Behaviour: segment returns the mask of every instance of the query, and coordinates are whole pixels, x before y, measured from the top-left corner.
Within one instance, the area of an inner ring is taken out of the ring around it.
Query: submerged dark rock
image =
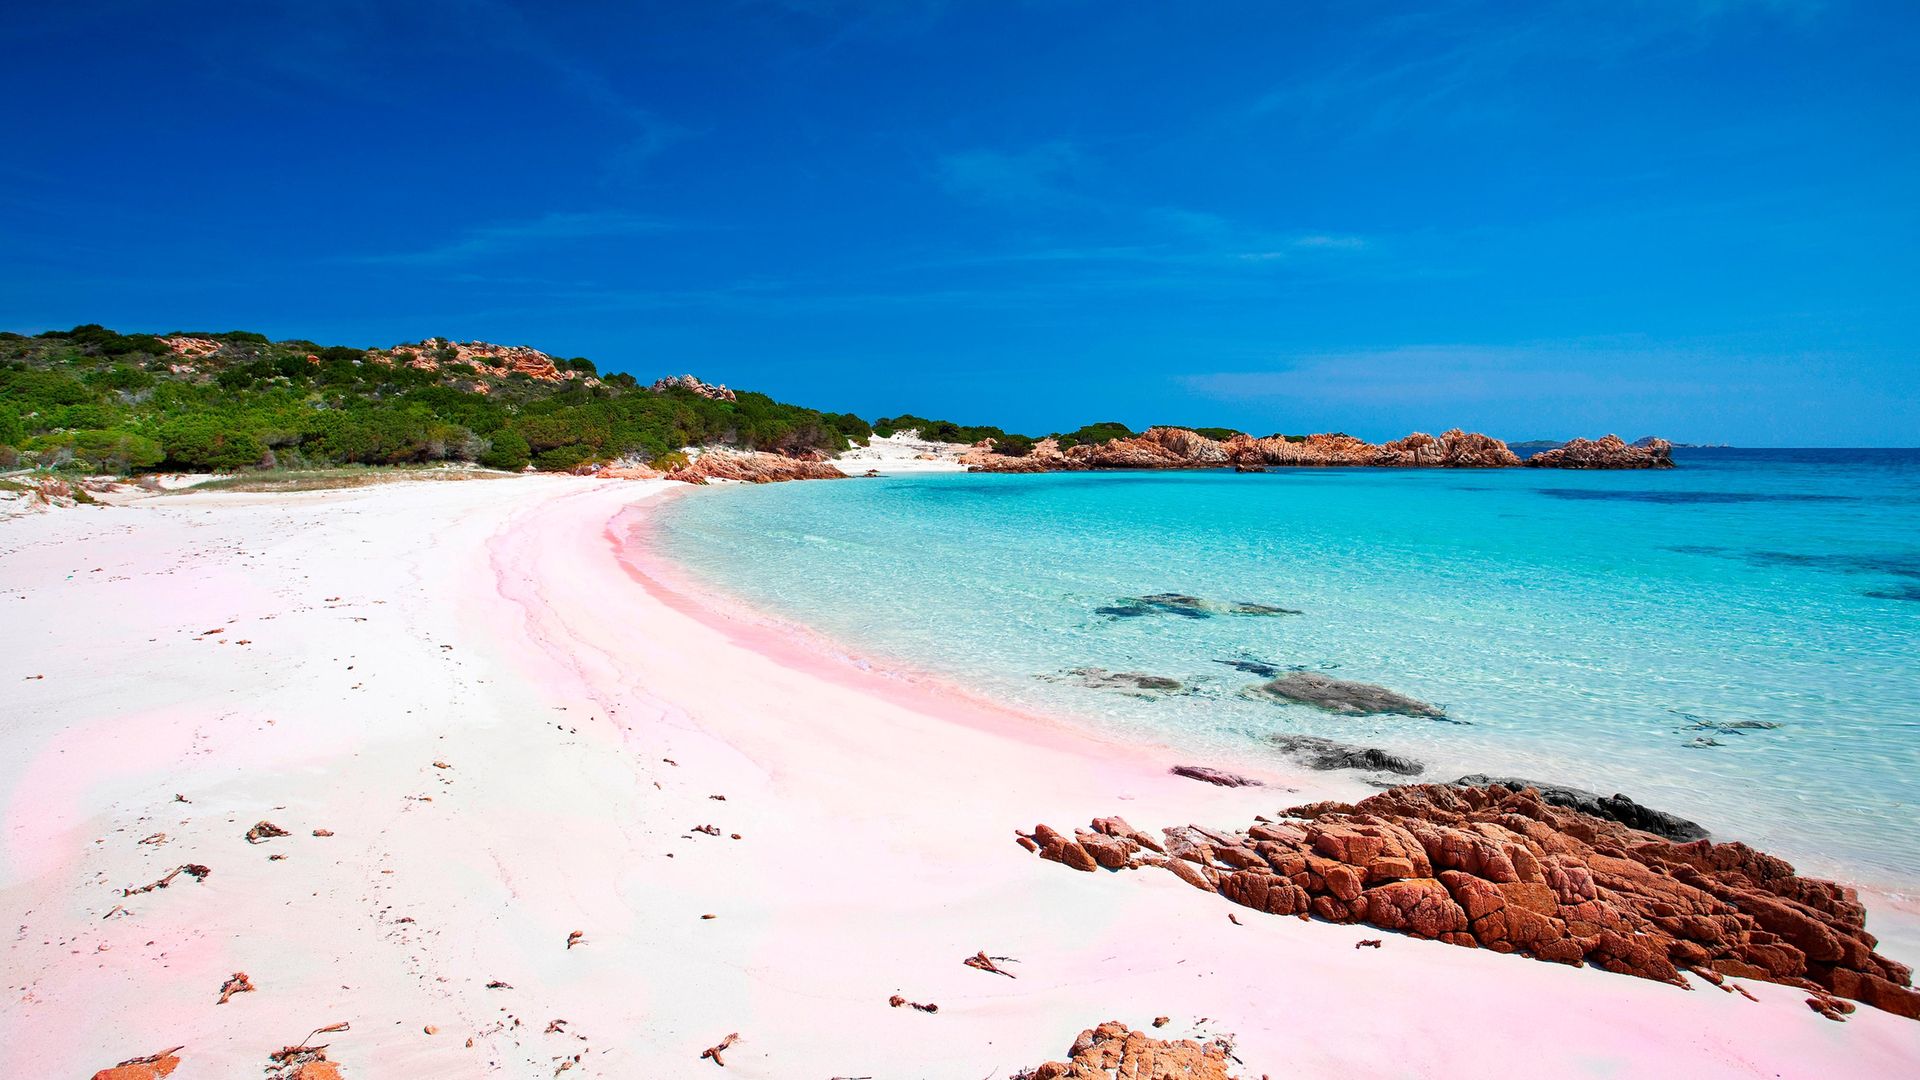
[[[1337,714],[1350,716],[1395,715],[1446,720],[1444,709],[1375,685],[1336,679],[1314,672],[1294,672],[1248,689],[1251,694],[1307,705]]]
[[[1272,605],[1250,602],[1236,602],[1229,607],[1229,613],[1239,615],[1262,616],[1297,615],[1303,614],[1302,610],[1285,608]]]
[[[1205,618],[1211,615],[1210,605],[1203,599],[1189,595],[1188,594],[1155,594],[1129,599],[1123,603],[1142,605],[1150,610],[1193,618]]]
[[[1195,619],[1209,618],[1217,614],[1253,616],[1299,615],[1301,611],[1268,604],[1244,601],[1225,604],[1186,594],[1164,593],[1125,598],[1115,604],[1096,608],[1096,614],[1119,618],[1128,618],[1159,614],[1166,614]]]
[[[1530,787],[1536,789],[1546,803],[1620,824],[1678,842],[1688,842],[1709,838],[1708,831],[1696,823],[1669,813],[1647,807],[1622,794],[1607,796],[1571,787],[1512,777],[1497,777],[1475,774],[1458,778],[1448,786],[1483,788],[1496,785],[1515,791]]]
[[[1278,666],[1260,661],[1245,659],[1234,659],[1230,660],[1217,660],[1213,662],[1232,667],[1236,670],[1266,678],[1272,678],[1278,676],[1281,670]]]
[[[1712,721],[1689,717],[1694,721],[1684,730],[1699,731],[1709,731],[1738,734],[1747,731],[1772,730],[1780,728],[1782,724],[1778,722],[1749,720],[1737,721]]]
[[[1376,748],[1354,746],[1319,737],[1300,735],[1274,735],[1270,741],[1283,752],[1300,760],[1311,768],[1322,771],[1347,769],[1413,775],[1423,772],[1426,767],[1420,762]]]
[[[1176,693],[1186,689],[1180,681],[1172,678],[1137,672],[1114,672],[1095,667],[1070,669],[1063,674],[1078,685],[1096,689],[1117,689],[1128,691],[1154,693]]]
[[[1262,786],[1261,781],[1205,766],[1176,765],[1169,770],[1172,774],[1224,787]]]

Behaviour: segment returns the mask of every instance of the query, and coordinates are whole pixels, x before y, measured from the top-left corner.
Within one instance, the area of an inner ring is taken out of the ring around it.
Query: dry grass
[[[210,481],[172,492],[176,494],[211,491],[273,493],[344,489],[403,482],[484,480],[506,478],[516,474],[482,468],[402,467],[361,467],[351,468],[307,470],[275,470],[247,473]]]

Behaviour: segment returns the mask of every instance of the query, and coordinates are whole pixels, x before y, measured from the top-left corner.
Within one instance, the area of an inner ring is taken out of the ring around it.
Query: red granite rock
[[[1920,1002],[1907,967],[1878,954],[1857,894],[1842,885],[1798,876],[1790,864],[1738,843],[1674,842],[1604,818],[1548,804],[1532,789],[1512,790],[1495,784],[1483,788],[1422,785],[1398,787],[1353,804],[1321,803],[1286,810],[1287,818],[1230,833],[1191,825],[1164,829],[1166,858],[1125,847],[1137,831],[1120,819],[1101,819],[1076,841],[1042,825],[1033,833],[1043,856],[1082,867],[1163,867],[1195,886],[1257,911],[1371,925],[1442,941],[1684,984],[1683,969],[1771,981],[1860,1002],[1920,1020]],[[1104,859],[1084,845],[1111,842]]]
[[[1047,1063],[1014,1075],[1016,1080],[1233,1080],[1227,1070],[1230,1046],[1220,1039],[1202,1043],[1191,1040],[1158,1040],[1113,1020],[1082,1032],[1070,1048],[1068,1061]]]

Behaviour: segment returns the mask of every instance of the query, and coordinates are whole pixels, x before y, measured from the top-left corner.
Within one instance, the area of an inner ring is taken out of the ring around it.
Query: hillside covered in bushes
[[[642,386],[630,374],[601,375],[587,358],[558,359],[532,349],[430,339],[417,345],[364,349],[269,339],[251,332],[122,335],[96,324],[31,336],[0,332],[0,468],[40,466],[113,473],[401,464],[464,461],[505,469],[569,470],[592,461],[626,460],[670,464],[683,446],[723,445],[793,455],[837,452],[872,435],[861,418],[781,403],[761,394],[710,387],[688,378]]]

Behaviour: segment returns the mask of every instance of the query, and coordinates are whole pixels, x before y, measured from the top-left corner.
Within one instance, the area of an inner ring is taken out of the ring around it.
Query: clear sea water
[[[1198,760],[1282,759],[1267,736],[1300,732],[1407,754],[1428,764],[1423,780],[1480,772],[1526,776],[1630,796],[1791,859],[1806,870],[1904,890],[1920,884],[1920,450],[1681,451],[1679,469],[1661,472],[1306,470],[1286,471],[923,476],[714,489],[678,500],[661,518],[657,543],[695,578],[773,615],[811,627],[878,661],[950,676],[998,700],[1176,744]],[[1245,695],[1261,678],[1221,661],[1249,661],[1370,683],[1444,706],[1452,723],[1392,716],[1353,719]],[[1158,592],[1298,609],[1298,615],[1101,614]],[[1179,679],[1186,690],[1144,697],[1060,676],[1085,667]]]

